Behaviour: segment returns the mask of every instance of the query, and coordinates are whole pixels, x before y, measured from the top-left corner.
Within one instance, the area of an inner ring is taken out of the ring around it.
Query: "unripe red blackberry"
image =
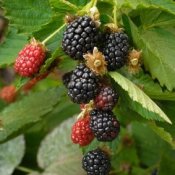
[[[105,57],[105,59],[107,63],[107,67],[109,71],[113,71],[122,67],[126,63],[127,57],[129,50],[129,42],[128,37],[125,33],[121,31],[122,32],[108,33],[105,36],[104,46],[103,49],[103,53]]]
[[[81,118],[73,125],[72,129],[71,138],[73,142],[73,143],[78,144],[81,146],[85,146],[91,143],[91,142],[94,138],[94,135],[91,129],[90,128],[89,123],[90,125],[90,117],[88,116],[83,117],[85,118]]]
[[[99,93],[96,97],[94,101],[95,105],[96,108],[104,110],[112,110],[116,104],[118,100],[119,96],[117,92],[112,88],[108,86],[105,86],[101,88]]]
[[[90,100],[94,99],[98,92],[99,86],[99,78],[87,67],[83,64],[79,64],[73,72],[71,76],[71,79],[69,83],[68,84],[68,94],[71,99],[74,103],[79,103],[77,104],[85,103],[85,104],[89,102]]]
[[[115,139],[118,135],[120,130],[120,125],[112,111],[106,111],[94,109],[90,113],[90,127],[92,130],[94,134],[97,139],[97,140],[106,142],[107,141],[111,141]]]
[[[93,48],[98,45],[97,44],[99,38],[97,29],[95,23],[90,17],[86,16],[83,16],[76,19],[68,25],[63,35],[62,46],[63,49],[71,58],[76,59],[83,59],[83,56],[85,53],[92,52]]]
[[[37,73],[39,71],[40,67],[43,63],[46,56],[46,50],[42,44],[33,39],[30,43],[25,46],[19,53],[17,58],[16,59],[14,67],[15,71],[20,75],[24,77],[30,77]]]
[[[10,103],[15,101],[16,97],[17,93],[16,95],[16,90],[15,86],[11,85],[3,87],[0,91],[0,98],[5,101],[5,102]]]
[[[86,154],[83,158],[82,161],[82,165],[83,169],[87,172],[88,175],[108,175],[110,171],[111,167],[110,159],[109,158],[107,154],[101,150],[100,149],[96,149],[96,150],[91,151]]]

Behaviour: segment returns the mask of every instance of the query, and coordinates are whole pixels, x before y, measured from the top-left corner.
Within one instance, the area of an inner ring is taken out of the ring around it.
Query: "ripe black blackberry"
[[[70,81],[68,84],[68,94],[73,102],[76,103],[80,104],[83,103],[87,103],[91,100],[94,99],[98,92],[99,86],[99,78],[87,67],[82,63],[80,63],[73,72],[71,76],[71,80]]]
[[[66,73],[65,73],[62,78],[63,84],[66,86],[64,87],[68,87],[69,81],[70,83],[71,76],[73,71],[71,71]]]
[[[106,142],[107,141],[111,141],[115,139],[118,135],[120,130],[120,126],[119,122],[115,117],[112,111],[108,110],[108,111],[99,110],[97,109],[93,109],[90,113],[90,127],[92,130],[94,134],[97,139],[97,140]]]
[[[95,107],[99,109],[108,110],[112,110],[116,104],[118,100],[119,96],[117,92],[112,88],[109,86],[105,86],[101,88],[99,93],[96,97],[94,101],[95,103]]]
[[[98,31],[96,27],[95,23],[90,17],[86,16],[83,16],[76,19],[67,26],[66,30],[63,35],[62,46],[63,49],[71,58],[76,59],[83,59],[83,54],[90,52],[92,52],[93,48],[98,45],[97,44],[99,38],[98,35]]]
[[[105,36],[105,40],[103,49],[103,53],[105,57],[105,59],[108,65],[107,66],[107,67],[109,71],[113,71],[122,67],[126,62],[127,57],[129,50],[129,43],[128,36],[123,32],[117,32],[113,33],[107,33]]]
[[[111,166],[109,158],[107,154],[101,150],[100,149],[96,149],[96,150],[91,151],[86,154],[83,158],[82,163],[83,168],[87,173],[89,175],[108,175],[110,171]]]

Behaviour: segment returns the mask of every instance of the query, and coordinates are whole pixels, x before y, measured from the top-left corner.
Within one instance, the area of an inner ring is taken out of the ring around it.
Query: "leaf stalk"
[[[42,42],[43,46],[44,45],[52,38],[59,32],[60,32],[61,29],[65,27],[66,24],[65,23],[61,26],[55,31],[44,40]]]

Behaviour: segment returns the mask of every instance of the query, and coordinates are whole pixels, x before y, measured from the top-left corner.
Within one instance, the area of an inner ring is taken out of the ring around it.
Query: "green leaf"
[[[101,23],[104,23],[102,24],[107,23],[112,23],[113,21],[113,17],[112,19],[113,13],[113,5],[108,2],[107,2],[102,1],[98,3],[97,6],[98,9],[100,13],[100,19]]]
[[[10,105],[6,108],[0,113],[0,121],[1,119],[3,125],[3,129],[0,133],[0,141],[2,141],[8,138],[13,134],[20,133],[20,129],[21,129],[26,126],[28,126],[41,120],[44,115],[53,110],[54,105],[55,105],[60,101],[63,89],[61,88],[54,88],[49,90],[37,93],[30,94],[30,96],[27,96],[20,101],[12,104]]]
[[[60,102],[55,106],[54,105],[54,109],[41,120],[43,121],[41,121],[29,129],[25,135],[26,141],[28,144],[26,151],[26,157],[30,157],[30,161],[33,162],[35,162],[36,158],[36,153],[38,150],[41,142],[46,135],[55,128],[62,122],[71,116],[72,116],[80,111],[79,107],[80,106],[75,104],[70,101],[68,96],[66,94],[65,96],[61,98]],[[31,141],[32,139],[32,143]]]
[[[172,147],[174,150],[175,148],[175,142],[172,137],[171,134],[166,131],[165,130],[164,128],[156,126],[156,124],[152,123],[149,124],[149,125],[152,130],[159,136],[164,140],[169,143]]]
[[[151,173],[146,171],[145,169],[138,167],[132,167],[132,175],[150,175]]]
[[[121,171],[121,167],[124,167],[128,165],[131,167],[139,165],[138,162],[139,164],[139,156],[138,158],[136,147],[133,145],[127,146],[123,146],[123,145],[119,147],[118,150],[117,154],[116,154],[112,156],[112,160],[111,161],[112,165],[116,171]],[[123,173],[125,172],[123,171],[122,171]],[[127,172],[126,174],[128,174]]]
[[[164,128],[164,129],[170,133],[172,133],[170,134],[174,137],[172,138],[175,138],[175,124],[174,126],[175,120],[175,116],[174,118],[175,110],[175,102],[167,101],[165,102],[163,102],[159,103],[159,105],[164,111],[171,120],[173,124],[174,125],[170,125],[166,123],[158,123],[157,121],[157,125]]]
[[[161,175],[168,175],[166,174],[170,175],[174,175],[175,171],[174,160],[174,158],[170,158],[172,157],[165,155],[167,154],[164,154],[161,160],[160,164],[160,168],[158,174]]]
[[[3,175],[11,175],[16,167],[21,161],[23,157],[25,150],[25,143],[23,135],[18,137],[5,143],[1,144],[0,145],[0,174]]]
[[[145,9],[143,10],[142,8],[142,12],[139,13],[141,22],[145,25],[144,26],[143,28],[150,28],[158,26],[168,27],[169,26],[175,26],[175,16],[172,14],[156,9]]]
[[[39,166],[44,169],[45,168],[46,168],[45,173],[44,171],[43,175],[50,175],[48,174],[57,175],[80,175],[84,174],[81,168],[81,163],[82,155],[80,150],[77,145],[72,144],[71,137],[71,128],[74,122],[75,122],[75,118],[70,118],[62,123],[62,124],[55,129],[43,140],[39,149],[38,155],[37,157]]]
[[[41,175],[41,174],[37,172],[33,172],[29,174],[27,175]]]
[[[9,20],[11,25],[16,27],[20,32],[27,33],[31,33],[35,31],[40,29],[42,25],[46,24],[47,23],[51,20],[52,14],[51,8],[49,3],[48,0],[22,0],[24,1],[18,0],[5,0],[4,2],[3,0],[3,5],[6,11],[6,16]]]
[[[1,54],[0,61],[0,67],[5,66],[12,64],[15,60],[16,56],[17,58],[18,53],[23,47],[27,42],[27,37],[21,34],[17,34],[17,31],[15,29],[11,28],[10,28],[5,40],[0,46],[0,56]]]
[[[60,13],[64,14],[65,17],[66,13],[76,13],[79,9],[77,6],[68,1],[62,0],[49,0],[49,1],[51,5],[54,9],[54,11]]]
[[[62,50],[59,48],[57,49],[52,53],[51,57],[47,59],[40,69],[40,72],[41,74],[47,71],[48,69],[54,61],[55,60],[58,58],[58,54],[60,58],[61,54],[59,53],[62,53]]]
[[[66,72],[71,71],[76,67],[77,63],[76,61],[67,56],[63,55],[62,59],[63,58],[60,62],[59,65],[59,70]]]
[[[172,91],[175,86],[174,76],[175,72],[175,64],[174,60],[175,50],[175,33],[173,28],[153,27],[144,27],[144,23],[138,28],[129,18],[125,16],[123,19],[124,19],[124,23],[127,24],[127,27],[130,28],[129,30],[135,45],[140,49],[143,51],[143,59],[144,65],[146,68],[151,74],[154,79],[157,78],[162,86],[166,86],[168,90]]]
[[[76,153],[73,153],[75,154],[71,156],[73,157],[69,157],[68,156],[69,160],[61,160],[58,162],[56,162],[47,168],[42,175],[86,175],[86,173],[82,170],[81,165],[81,161],[82,157]]]
[[[137,122],[133,122],[131,125],[131,130],[134,140],[135,138],[135,142],[137,149],[138,155],[142,164],[147,166],[149,167],[153,166],[159,162],[163,153],[167,151],[166,141],[165,143],[147,124],[145,124]]]
[[[120,71],[122,74],[123,75],[129,79],[142,89],[150,98],[158,100],[170,100],[174,101],[175,99],[175,92],[171,92],[167,90],[163,90],[159,84],[159,83],[153,80],[150,75],[145,73],[142,71],[141,71],[137,74],[130,74],[127,70],[123,69]]]
[[[175,2],[174,2],[171,0],[120,0],[119,3],[120,7],[123,7],[132,9],[143,8],[143,7],[146,8],[150,8],[152,7],[166,11],[170,13],[175,14]]]
[[[91,1],[89,0],[70,0],[68,1],[76,5],[77,6],[84,6],[89,2]]]
[[[169,123],[171,123],[170,119],[169,119],[163,111],[158,107],[156,103],[149,98],[142,90],[129,80],[120,74],[116,72],[112,72],[114,73],[110,73],[111,77],[119,84],[124,91],[128,93],[130,99],[129,104],[132,109],[137,112],[142,116],[147,119],[152,119],[161,121],[165,121]]]

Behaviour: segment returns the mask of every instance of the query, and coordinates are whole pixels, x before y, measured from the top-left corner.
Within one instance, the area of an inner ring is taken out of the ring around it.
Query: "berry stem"
[[[114,4],[113,13],[113,20],[116,27],[118,27],[117,22],[117,2],[118,1],[114,0]]]
[[[96,6],[98,0],[92,0],[92,7]]]
[[[114,23],[117,27],[117,6],[115,2],[113,12],[114,18],[113,16]]]
[[[43,46],[44,45],[53,37],[59,32],[60,32],[61,29],[65,27],[66,24],[64,24],[61,26],[55,31],[44,40],[42,42]]]
[[[77,11],[78,9],[78,7],[71,3],[65,0],[61,0],[61,2],[69,6]]]
[[[28,173],[33,173],[35,171],[33,170],[25,167],[19,166],[15,169],[17,169],[23,172]]]
[[[77,116],[77,119],[83,118],[87,112],[87,109],[83,109],[81,113]]]

